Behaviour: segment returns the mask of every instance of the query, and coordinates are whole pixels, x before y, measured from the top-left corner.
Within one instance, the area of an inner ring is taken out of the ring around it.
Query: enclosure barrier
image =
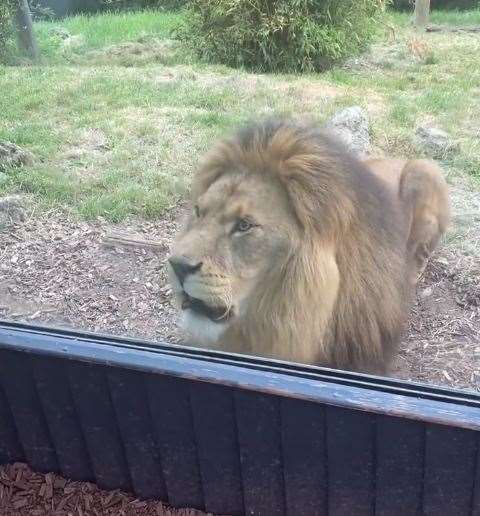
[[[174,506],[198,508],[220,515],[359,516],[480,516],[480,397],[477,393],[451,390],[388,379],[279,362],[63,330],[55,330],[0,321],[0,463],[23,461],[39,472],[57,472],[70,479],[95,481],[101,488],[133,491],[139,498],[156,498]]]

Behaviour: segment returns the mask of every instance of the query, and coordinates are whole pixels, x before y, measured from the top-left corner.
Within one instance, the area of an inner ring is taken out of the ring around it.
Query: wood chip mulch
[[[160,502],[151,501],[147,502],[138,500],[134,496],[116,491],[109,492],[100,489],[91,483],[69,481],[53,473],[44,474],[34,473],[24,464],[17,463],[12,465],[0,466],[0,515],[5,516],[136,516],[203,516],[201,511],[186,509],[172,509]]]

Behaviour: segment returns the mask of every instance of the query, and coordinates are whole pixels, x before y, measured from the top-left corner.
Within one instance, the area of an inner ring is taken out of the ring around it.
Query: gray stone
[[[431,126],[420,126],[416,128],[415,137],[415,143],[418,148],[423,151],[431,157],[438,159],[443,159],[449,154],[457,150],[458,150],[458,143],[454,141],[448,133],[441,129]]]
[[[71,37],[71,33],[66,29],[63,27],[52,27],[48,32],[49,35],[54,37],[58,37],[60,39],[65,40]]]
[[[4,229],[12,225],[21,223],[25,221],[25,200],[23,197],[16,195],[12,195],[0,198],[0,230]]]
[[[85,37],[82,35],[72,35],[62,40],[61,50],[64,52],[73,51],[77,50],[83,46],[84,46],[85,42]]]
[[[368,116],[365,110],[358,106],[352,106],[335,113],[333,117],[326,122],[325,128],[340,139],[352,153],[361,158],[366,157],[369,152],[371,144],[369,129],[369,121]]]
[[[31,153],[22,149],[22,148],[10,142],[4,141],[0,141],[0,172],[5,172],[8,168],[16,167],[33,164],[33,157]]]

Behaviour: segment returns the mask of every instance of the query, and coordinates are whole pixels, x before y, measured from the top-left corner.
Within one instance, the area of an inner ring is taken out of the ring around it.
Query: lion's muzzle
[[[178,256],[176,257],[171,257],[168,261],[181,285],[183,286],[185,280],[189,275],[194,273],[200,270],[202,266],[202,262],[195,262],[183,256]]]
[[[172,281],[179,306],[184,311],[190,310],[198,315],[206,317],[212,321],[217,322],[226,322],[233,314],[233,310],[229,301],[229,286],[228,282],[222,281],[219,276],[202,269],[209,269],[200,261],[195,261],[183,256],[174,256],[169,259],[170,270],[173,274]]]

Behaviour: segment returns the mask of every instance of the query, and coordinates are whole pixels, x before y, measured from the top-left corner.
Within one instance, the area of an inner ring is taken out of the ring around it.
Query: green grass
[[[468,11],[458,11],[454,10],[442,11],[433,11],[431,18],[431,22],[435,24],[441,24],[463,26],[476,25],[480,25],[480,7],[479,9]]]
[[[49,57],[54,57],[61,46],[62,40],[55,33],[55,29],[60,27],[78,39],[73,48],[78,53],[84,53],[88,51],[101,49],[105,47],[127,41],[137,41],[143,38],[153,37],[160,38],[168,38],[173,30],[180,23],[181,15],[177,13],[163,12],[146,10],[141,12],[127,13],[105,13],[97,15],[80,15],[64,19],[60,21],[45,21],[36,23],[36,30],[43,55]]]
[[[430,16],[430,23],[437,25],[468,26],[480,25],[480,8],[477,9],[464,11],[452,10],[433,10]],[[412,22],[413,14],[410,13],[391,11],[390,15],[395,24],[402,26],[406,26]]]
[[[0,139],[10,140],[32,151],[37,158],[33,166],[0,174],[0,192],[29,192],[43,205],[65,208],[85,218],[105,217],[118,222],[127,216],[156,217],[186,194],[192,172],[199,157],[217,137],[238,124],[262,114],[282,113],[308,117],[321,121],[340,108],[355,104],[365,107],[370,113],[374,145],[387,154],[412,157],[421,155],[412,138],[417,124],[429,121],[449,131],[461,144],[459,151],[443,163],[455,174],[467,174],[480,180],[480,145],[478,137],[478,120],[480,116],[480,43],[477,37],[465,34],[431,34],[421,37],[428,47],[424,55],[415,58],[408,43],[415,35],[408,26],[408,15],[392,14],[396,37],[393,42],[386,32],[355,66],[339,66],[323,74],[258,76],[222,67],[191,62],[190,57],[165,45],[181,14],[147,12],[74,17],[59,21],[38,23],[36,27],[44,60],[40,66],[0,66]],[[476,11],[464,13],[432,13],[434,23],[472,24],[478,15]],[[62,28],[80,39],[78,46],[64,50],[60,37],[52,35],[52,28]]]

